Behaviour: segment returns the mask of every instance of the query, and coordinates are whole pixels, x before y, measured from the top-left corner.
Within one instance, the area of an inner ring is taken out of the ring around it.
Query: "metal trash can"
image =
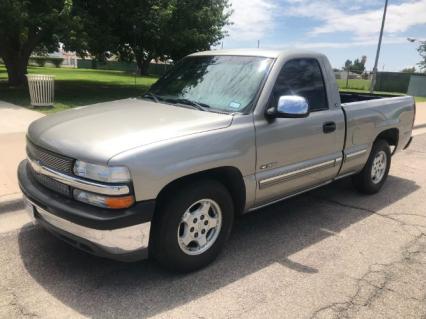
[[[31,106],[52,106],[54,101],[54,75],[45,75],[29,74],[25,76],[27,76],[30,95],[31,101]]]

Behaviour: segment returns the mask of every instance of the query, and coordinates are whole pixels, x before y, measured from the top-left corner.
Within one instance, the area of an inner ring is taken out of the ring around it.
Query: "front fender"
[[[109,165],[123,165],[128,167],[131,173],[136,200],[140,201],[150,199],[155,199],[163,188],[170,183],[182,177],[207,170],[227,166],[236,167],[244,177],[255,173],[255,134],[251,115],[236,116],[231,126],[226,128],[199,133],[156,143],[133,149],[119,154],[109,159]]]

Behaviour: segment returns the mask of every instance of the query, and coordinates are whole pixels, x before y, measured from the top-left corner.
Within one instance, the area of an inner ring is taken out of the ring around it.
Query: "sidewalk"
[[[413,135],[417,135],[424,134],[426,133],[426,102],[421,102],[423,103],[417,103],[416,114],[416,118],[414,126],[414,130]]]
[[[6,102],[0,101],[0,188],[0,202],[10,201],[21,196],[16,175],[17,167],[20,161],[26,157],[25,152],[25,135],[28,127],[31,122],[43,116],[43,114],[20,107]]]

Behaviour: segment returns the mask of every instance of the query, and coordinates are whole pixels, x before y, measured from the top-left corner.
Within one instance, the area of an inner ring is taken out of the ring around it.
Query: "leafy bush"
[[[40,67],[44,67],[46,64],[47,63],[52,64],[56,67],[59,68],[62,63],[64,59],[63,58],[55,57],[41,56],[37,56],[35,57],[31,57],[29,61],[29,64],[34,65],[36,65]]]
[[[36,57],[35,59],[34,57],[34,62],[40,67],[44,67],[46,63],[47,59],[46,57]]]
[[[48,59],[48,63],[49,62],[55,65],[56,68],[59,68],[62,63],[65,60],[62,58],[51,57]]]
[[[30,57],[29,61],[29,65],[33,65],[41,67],[44,67],[47,61],[47,57],[43,56],[38,56],[34,57]]]

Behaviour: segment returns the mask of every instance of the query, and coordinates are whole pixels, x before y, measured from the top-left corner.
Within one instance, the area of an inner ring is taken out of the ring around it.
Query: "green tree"
[[[414,67],[409,67],[402,69],[401,72],[404,73],[414,73],[416,72],[416,68]]]
[[[175,9],[173,1],[159,0],[130,0],[128,5],[121,12],[121,16],[120,20],[122,21],[120,30],[116,30],[121,34],[120,44],[117,53],[122,61],[136,60],[140,74],[146,74],[151,60],[155,58],[160,58],[164,56],[161,44],[163,40],[162,37],[169,25],[168,23]],[[168,31],[173,33],[173,30]]]
[[[121,22],[121,29],[116,31],[121,34],[121,44],[117,53],[123,59],[135,59],[141,74],[147,74],[149,64],[152,59],[165,59],[170,58],[176,61],[188,54],[196,51],[207,50],[226,35],[223,27],[229,23],[229,9],[228,0],[130,0],[130,4],[126,5],[122,13]]]
[[[358,74],[362,74],[365,70],[365,64],[367,60],[367,58],[368,57],[364,56],[360,59],[355,59],[355,60],[351,69],[351,71]]]
[[[420,69],[426,72],[426,41],[422,42],[418,49],[418,51],[422,59],[422,61],[418,63]]]
[[[345,64],[343,68],[343,69],[347,71],[347,70],[351,70],[352,66],[353,66],[353,62],[352,61],[348,59],[349,60],[346,60]]]
[[[120,1],[110,0],[0,0],[0,56],[6,64],[10,85],[20,85],[24,83],[29,57],[34,52],[49,52],[57,49],[61,40],[65,45],[65,49],[76,51],[81,57],[92,56],[97,61],[103,61],[116,53],[121,60],[136,61],[142,75],[146,73],[151,59],[163,59],[170,58],[177,60],[191,52],[208,49],[225,36],[223,28],[228,22],[230,12],[227,0],[124,0]]]
[[[72,24],[79,22],[74,20],[70,14],[72,6],[72,0],[0,0],[0,56],[3,60],[7,68],[9,84],[13,86],[21,85],[26,82],[25,75],[27,72],[27,66],[29,58],[33,51],[37,49],[42,50],[46,48],[50,50],[58,49],[59,41],[64,32],[68,32]]]
[[[168,24],[167,28],[163,30],[162,39],[162,52],[176,61],[189,54],[195,51],[209,50],[211,46],[216,45],[226,36],[226,32],[224,31],[224,27],[229,24],[229,18],[231,14],[230,6],[227,0],[174,0],[174,10]]]
[[[70,31],[63,40],[68,50],[75,51],[80,57],[84,58],[90,56],[93,58],[95,64],[98,62],[102,62],[111,57],[112,53],[118,48],[121,37],[121,29],[120,12],[129,4],[127,0],[122,1],[108,0],[73,0],[72,16],[78,17],[81,26]]]
[[[346,60],[344,68],[344,70],[348,70],[355,73],[360,74],[364,73],[365,69],[365,65],[368,57],[364,56],[363,55],[361,59],[356,59],[352,62],[351,60]]]

